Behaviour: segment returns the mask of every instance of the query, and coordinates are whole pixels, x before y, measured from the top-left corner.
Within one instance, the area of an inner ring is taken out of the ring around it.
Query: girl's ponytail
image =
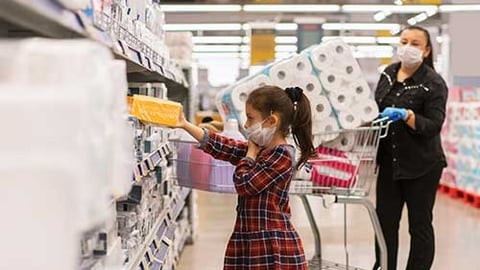
[[[313,145],[312,138],[312,116],[311,111],[310,102],[307,97],[303,94],[303,90],[297,86],[293,88],[288,88],[285,90],[288,95],[292,101],[294,110],[291,121],[291,129],[293,137],[295,144],[299,147],[301,151],[301,155],[299,161],[297,162],[296,169],[298,169],[307,162],[308,159],[315,153],[315,149]]]

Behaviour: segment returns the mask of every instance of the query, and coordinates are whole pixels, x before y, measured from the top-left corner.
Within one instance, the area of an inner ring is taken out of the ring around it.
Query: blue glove
[[[386,107],[383,112],[380,113],[380,118],[383,118],[388,117],[391,121],[395,122],[399,120],[403,120],[406,119],[407,115],[407,110],[403,108]]]

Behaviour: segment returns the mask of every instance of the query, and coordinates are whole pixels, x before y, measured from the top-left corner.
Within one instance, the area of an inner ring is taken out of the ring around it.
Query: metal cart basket
[[[350,266],[347,246],[346,210],[344,213],[344,243],[346,259],[345,264],[334,263],[322,260],[321,253],[321,237],[307,195],[322,197],[325,207],[330,203],[337,203],[344,204],[345,210],[347,204],[356,204],[364,206],[368,211],[379,247],[381,256],[380,265],[382,270],[386,270],[387,260],[386,245],[373,204],[368,198],[371,186],[377,177],[376,172],[376,156],[380,140],[388,134],[389,122],[384,119],[379,119],[368,126],[334,132],[319,133],[313,134],[318,139],[325,140],[335,138],[332,142],[326,143],[317,148],[317,157],[310,159],[307,164],[297,172],[291,184],[290,193],[300,197],[305,208],[309,222],[313,232],[315,243],[315,255],[309,263],[309,269],[360,269]],[[236,193],[232,178],[234,166],[227,162],[214,160],[207,154],[196,148],[196,143],[177,140],[173,140],[177,150],[177,155],[174,159],[176,169],[174,175],[179,185],[202,190],[226,193]]]

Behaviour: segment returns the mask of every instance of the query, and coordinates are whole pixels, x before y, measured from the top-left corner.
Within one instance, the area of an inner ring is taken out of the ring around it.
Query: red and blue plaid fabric
[[[224,270],[307,270],[307,264],[301,239],[290,221],[291,215],[288,192],[293,173],[293,163],[290,151],[294,148],[289,145],[280,145],[272,149],[262,150],[255,161],[245,157],[247,150],[247,143],[231,139],[210,132],[208,141],[203,144],[204,151],[210,154],[215,158],[231,162],[236,168],[232,179],[238,194],[237,216],[234,230],[226,249],[224,264]]]

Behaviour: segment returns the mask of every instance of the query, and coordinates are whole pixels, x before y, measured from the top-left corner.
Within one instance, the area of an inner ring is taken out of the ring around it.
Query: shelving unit
[[[117,25],[105,15],[101,15],[97,23],[79,11],[73,11],[65,9],[53,0],[6,0],[0,2],[0,29],[5,27],[7,37],[39,36],[64,39],[75,38],[88,38],[109,47],[116,58],[125,60],[127,64],[128,80],[132,82],[164,82],[170,90],[184,90],[189,87],[188,83],[180,66],[173,62],[165,59],[125,29]],[[114,26],[116,30],[113,34],[111,30]]]
[[[186,77],[187,69],[164,57],[160,52],[155,50],[107,15],[95,13],[91,18],[82,11],[75,11],[66,9],[54,0],[1,0],[0,5],[0,37],[7,38],[41,37],[57,39],[88,39],[98,43],[110,49],[115,58],[126,61],[127,72],[126,76],[129,83],[164,83],[168,90],[168,98],[183,103],[187,112],[191,112],[189,99],[190,85],[190,77]],[[164,176],[156,184],[159,190],[167,189],[160,200],[161,204],[160,213],[156,219],[141,229],[150,228],[144,235],[143,242],[138,245],[138,251],[133,251],[129,259],[124,265],[124,269],[140,269],[159,270],[174,269],[184,244],[192,236],[191,217],[178,218],[185,208],[191,208],[191,189],[174,187],[171,183],[170,174],[171,168],[166,169],[167,160],[171,151],[167,141],[135,163],[133,168],[132,189],[129,195],[118,199],[121,203],[133,205],[139,207],[142,201],[142,192],[149,192],[141,187],[142,181],[148,178],[150,182],[160,172]],[[111,250],[106,250],[107,257],[102,259],[110,259]],[[115,235],[119,239],[115,243],[116,249],[121,243],[120,239]],[[92,228],[93,237],[99,228]],[[93,267],[98,267],[98,263],[91,260]],[[177,227],[181,234],[176,234]]]

